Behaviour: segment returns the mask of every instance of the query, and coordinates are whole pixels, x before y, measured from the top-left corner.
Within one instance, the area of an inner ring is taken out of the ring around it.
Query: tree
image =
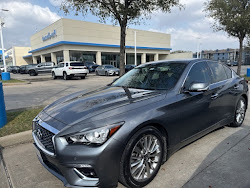
[[[209,14],[207,15],[215,20],[213,27],[215,31],[225,31],[229,36],[236,37],[239,39],[239,56],[237,73],[240,75],[241,69],[242,60],[243,46],[243,42],[245,38],[250,32],[249,19],[250,21],[250,1],[248,0],[210,0],[212,1],[207,1],[205,4],[205,11]]]
[[[67,15],[70,11],[74,11],[78,14],[81,13],[85,15],[89,12],[96,16],[98,16],[103,23],[107,18],[111,18],[114,23],[120,25],[120,75],[123,75],[125,72],[125,52],[126,34],[126,30],[129,24],[137,22],[138,24],[143,15],[146,19],[153,11],[160,10],[164,12],[170,12],[172,7],[176,6],[181,7],[178,0],[64,0],[61,7]]]

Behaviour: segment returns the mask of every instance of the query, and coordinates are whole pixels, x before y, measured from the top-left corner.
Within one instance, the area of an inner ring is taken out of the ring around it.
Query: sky
[[[179,0],[186,7],[180,11],[179,8],[173,8],[171,13],[154,12],[151,16],[151,18],[138,25],[129,25],[129,28],[161,32],[171,34],[171,48],[175,51],[179,50],[196,52],[199,45],[202,50],[211,50],[231,48],[238,48],[238,39],[229,37],[225,32],[214,32],[211,27],[214,20],[205,16],[207,14],[203,11],[204,7],[204,2],[207,0]],[[84,16],[75,16],[73,12],[66,16],[63,11],[60,10],[60,2],[63,0],[0,0],[0,9],[8,9],[8,12],[0,11],[0,17],[4,18],[5,26],[3,29],[4,41],[4,47],[7,49],[13,46],[30,46],[30,36],[61,18],[67,18],[93,22],[98,23],[99,19],[91,14]],[[108,20],[106,23],[112,25],[113,23]]]

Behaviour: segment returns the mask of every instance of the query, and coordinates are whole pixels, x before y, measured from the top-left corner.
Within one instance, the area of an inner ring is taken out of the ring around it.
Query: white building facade
[[[50,61],[57,63],[63,61],[93,61],[100,65],[103,64],[110,64],[119,67],[119,63],[120,59],[119,55],[120,49],[120,27],[102,24],[88,22],[68,19],[63,18],[31,36],[31,50],[33,63],[47,62]],[[134,64],[135,60],[134,55],[134,43],[135,45],[134,33],[136,32],[137,65],[147,62],[167,59],[171,49],[170,44],[171,37],[169,34],[131,29],[127,29],[126,44],[126,64]]]

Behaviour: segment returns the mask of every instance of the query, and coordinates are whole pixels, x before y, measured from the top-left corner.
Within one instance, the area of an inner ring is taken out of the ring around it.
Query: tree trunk
[[[125,47],[126,33],[126,29],[127,25],[125,21],[125,24],[124,22],[120,24],[120,30],[121,28],[120,35],[120,68],[119,66],[120,70],[120,76],[124,75],[125,73]]]
[[[243,40],[245,40],[240,38],[239,40],[240,44],[239,53],[238,65],[237,74],[240,75],[241,73],[241,67],[242,61],[243,47]]]

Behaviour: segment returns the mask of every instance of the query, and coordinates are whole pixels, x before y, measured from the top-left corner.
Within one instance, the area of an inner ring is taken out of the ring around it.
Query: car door
[[[60,67],[58,71],[58,75],[61,76],[63,76],[63,74],[65,63],[60,63]]]
[[[102,75],[106,74],[104,73],[105,71],[105,67],[103,66],[102,65],[99,69],[98,73],[101,75]]]
[[[212,83],[210,86],[210,90],[212,91],[210,113],[213,118],[211,119],[211,123],[215,124],[220,122],[226,119],[230,118],[230,117],[234,111],[234,107],[235,105],[234,101],[236,101],[233,91],[237,86],[237,82],[233,79],[227,77],[230,76],[226,73],[224,65],[221,64],[216,62],[209,62],[208,60],[208,64],[211,70],[212,74]]]
[[[207,66],[205,62],[196,62],[191,68],[184,81],[183,86],[180,93],[176,96],[178,102],[174,104],[176,110],[176,114],[179,118],[175,120],[175,127],[178,127],[180,136],[180,141],[183,142],[211,126],[210,119],[209,111],[211,100],[211,92],[210,90],[198,92],[193,92],[189,91],[189,87],[190,87],[192,83],[207,83],[208,85],[211,83],[211,79],[209,67]]]
[[[37,65],[36,69],[38,73],[44,73],[45,63],[41,63]]]

